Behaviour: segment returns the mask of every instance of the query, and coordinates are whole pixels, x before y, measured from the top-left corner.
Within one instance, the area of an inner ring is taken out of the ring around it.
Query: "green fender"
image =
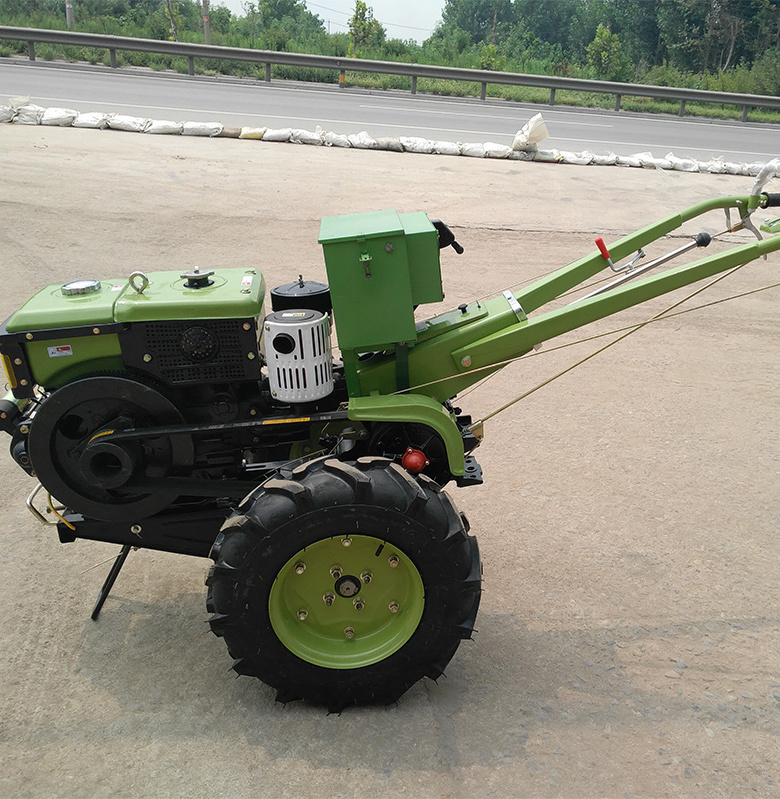
[[[462,436],[452,416],[441,403],[429,397],[417,394],[389,395],[374,394],[367,397],[354,397],[349,399],[348,418],[354,421],[416,423],[425,424],[437,432],[444,442],[447,452],[449,469],[453,476],[461,476],[465,474],[465,460]]]

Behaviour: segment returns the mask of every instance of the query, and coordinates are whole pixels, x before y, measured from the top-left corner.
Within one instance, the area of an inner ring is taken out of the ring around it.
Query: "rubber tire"
[[[468,523],[439,485],[422,475],[415,477],[385,458],[366,457],[350,463],[323,457],[296,468],[290,479],[272,479],[250,494],[221,530],[209,554],[215,562],[206,578],[211,631],[225,639],[237,673],[256,677],[277,690],[277,701],[305,700],[339,713],[347,705],[390,704],[424,676],[435,680],[441,675],[462,640],[471,638],[481,593],[481,567],[475,538],[468,535]],[[276,573],[307,545],[350,532],[376,537],[401,550],[412,562],[422,578],[426,600],[419,624],[401,648],[383,659],[366,666],[344,669],[326,668],[301,660],[277,638],[269,618],[269,597]]]

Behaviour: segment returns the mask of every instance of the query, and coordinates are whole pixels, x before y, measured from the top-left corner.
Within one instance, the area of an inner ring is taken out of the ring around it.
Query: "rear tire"
[[[246,498],[218,535],[210,555],[215,561],[207,580],[211,630],[224,637],[238,673],[254,676],[276,689],[278,702],[303,699],[337,712],[352,704],[385,704],[393,702],[424,676],[438,679],[463,638],[471,638],[480,597],[481,569],[476,541],[468,532],[467,522],[436,483],[421,475],[415,478],[390,460],[370,457],[349,463],[322,457],[296,469],[289,479],[273,478]]]

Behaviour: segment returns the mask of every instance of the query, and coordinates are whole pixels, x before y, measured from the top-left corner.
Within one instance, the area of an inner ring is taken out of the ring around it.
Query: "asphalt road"
[[[720,122],[660,115],[654,116],[504,102],[439,97],[352,88],[284,82],[258,82],[131,70],[2,59],[0,63],[0,100],[20,94],[43,106],[63,105],[82,111],[120,112],[156,118],[199,121],[215,120],[229,126],[316,127],[349,134],[364,129],[374,136],[419,136],[442,140],[511,143],[516,132],[533,114],[542,111],[552,136],[542,146],[566,150],[625,155],[648,151],[658,158],[673,150],[676,155],[704,160],[720,157],[733,162],[763,162],[779,155],[779,126]]]

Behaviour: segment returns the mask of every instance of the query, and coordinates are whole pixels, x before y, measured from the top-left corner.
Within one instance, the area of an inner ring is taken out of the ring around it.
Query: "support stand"
[[[97,619],[104,604],[131,550],[131,545],[127,544],[122,546],[120,553],[115,560],[101,589],[91,615],[93,621]]]

